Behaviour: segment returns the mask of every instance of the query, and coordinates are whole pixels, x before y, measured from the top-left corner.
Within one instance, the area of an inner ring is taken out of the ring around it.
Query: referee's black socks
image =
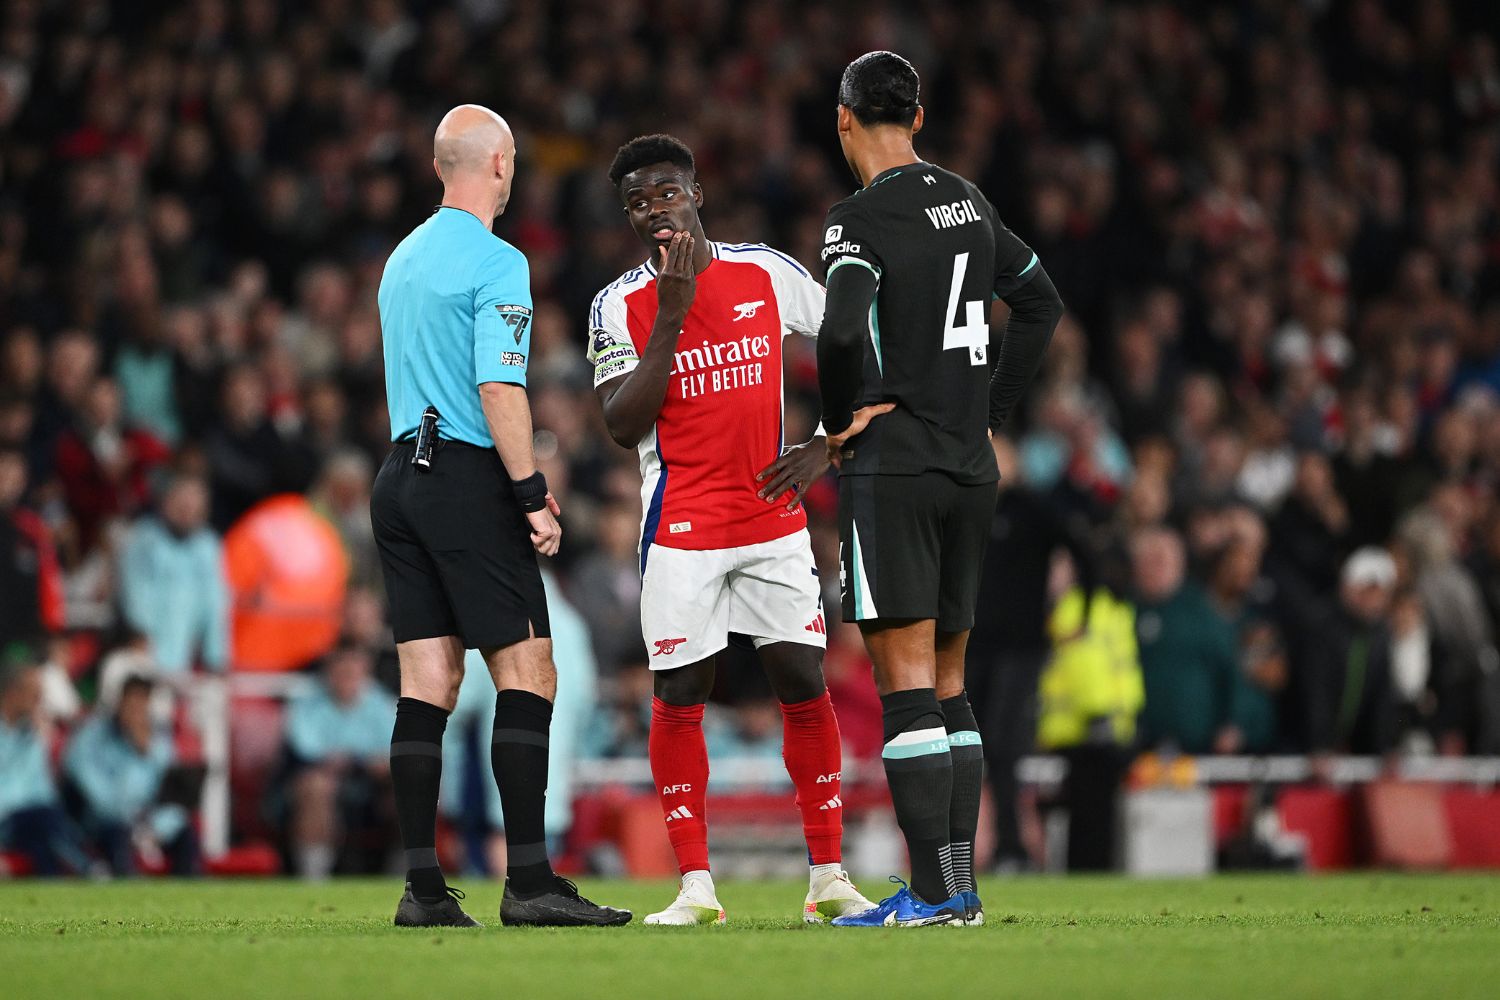
[[[948,870],[950,810],[953,782],[953,771],[944,719],[934,688],[896,691],[881,697],[885,740],[882,756],[897,820],[907,843],[912,869],[911,891],[925,903],[936,904],[950,898]]]
[[[976,718],[964,691],[940,702],[946,723],[953,779],[949,819],[950,850],[952,879],[951,892],[975,891],[976,887],[973,864],[973,844],[977,829],[984,770],[983,749]]]
[[[439,707],[413,698],[403,697],[398,700],[390,753],[390,768],[398,821],[404,845],[408,880],[418,900],[431,902],[443,897],[446,885],[435,851],[435,825],[442,766],[442,742],[449,712]]]
[[[507,845],[508,874],[511,890],[523,897],[550,890],[555,883],[547,852],[544,821],[552,702],[534,693],[516,689],[498,691],[491,754],[493,770],[501,799]]]

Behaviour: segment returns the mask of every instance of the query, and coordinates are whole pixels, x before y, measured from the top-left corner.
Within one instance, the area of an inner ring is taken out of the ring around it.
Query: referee
[[[836,918],[834,925],[983,923],[971,865],[983,770],[981,741],[964,689],[965,654],[996,497],[997,465],[987,437],[1001,427],[1041,360],[1063,306],[1036,255],[1002,224],[988,200],[968,180],[917,157],[912,140],[923,124],[917,73],[905,59],[891,52],[872,52],[850,63],[842,77],[837,115],[840,145],[862,189],[829,210],[824,242],[827,300],[818,345],[819,376],[830,457],[840,468],[840,525],[844,620],[858,622],[874,665],[885,731],[883,758],[898,823],[908,843],[912,884],[867,914]],[[1012,308],[1003,335],[993,345],[988,312],[995,297]]]
[[[536,554],[555,555],[560,543],[559,509],[534,461],[526,379],[532,306],[526,258],[490,231],[511,193],[515,164],[515,140],[505,120],[486,108],[465,104],[445,115],[434,138],[434,168],[444,187],[442,205],[398,245],[385,266],[378,295],[393,446],[375,481],[371,507],[400,663],[401,687],[392,739],[390,767],[407,868],[407,885],[394,920],[398,926],[480,926],[458,905],[464,894],[447,885],[434,848],[443,732],[458,695],[466,648],[481,650],[498,692],[491,755],[503,810],[509,864],[499,918],[504,925],[617,925],[630,921],[630,912],[593,904],[550,868],[543,826],[550,726],[556,679],[545,596]]]

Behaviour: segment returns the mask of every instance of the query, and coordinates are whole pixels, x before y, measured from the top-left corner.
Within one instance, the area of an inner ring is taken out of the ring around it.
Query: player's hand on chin
[[[756,494],[768,503],[773,503],[790,489],[794,493],[785,508],[790,512],[797,509],[805,492],[828,468],[829,462],[825,438],[817,435],[805,443],[788,448],[778,459],[757,474],[756,481],[764,484]]]
[[[696,289],[696,274],[693,261],[694,237],[686,232],[680,231],[674,234],[667,247],[661,247],[661,257],[658,267],[657,282],[658,308],[678,324],[685,318],[694,300]]]
[[[554,556],[559,550],[562,531],[558,518],[560,514],[560,506],[550,493],[546,497],[547,506],[543,509],[525,514],[531,529],[531,540],[537,552],[546,556]]]
[[[888,413],[896,408],[896,403],[888,402],[863,407],[854,411],[851,423],[842,431],[827,438],[826,447],[829,462],[837,468],[841,468],[842,452],[845,444],[864,431],[875,417]]]

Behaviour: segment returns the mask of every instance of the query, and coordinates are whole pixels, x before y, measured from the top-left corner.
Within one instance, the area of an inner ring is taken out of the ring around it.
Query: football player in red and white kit
[[[699,216],[703,198],[690,149],[673,137],[652,134],[622,145],[609,172],[632,226],[649,249],[649,259],[599,292],[591,308],[588,354],[609,432],[621,446],[638,448],[643,479],[642,625],[655,682],[649,752],[664,817],[682,875],[681,892],[671,906],[646,918],[647,924],[719,923],[725,919],[709,873],[705,797],[709,768],[701,722],[714,677],[715,659],[734,632],[751,638],[784,711],[784,761],[794,784],[809,850],[810,886],[802,913],[810,923],[870,908],[841,867],[841,753],[838,726],[821,671],[826,638],[819,582],[800,501],[802,491],[827,469],[823,436],[787,449],[783,442],[782,336],[791,331],[815,336],[823,315],[823,289],[796,260],[761,244],[717,244],[706,239]]]

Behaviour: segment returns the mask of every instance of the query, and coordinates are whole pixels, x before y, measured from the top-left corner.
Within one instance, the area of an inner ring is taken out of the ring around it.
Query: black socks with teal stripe
[[[446,883],[435,852],[435,826],[442,767],[442,741],[449,713],[442,708],[413,698],[402,697],[398,701],[390,752],[390,768],[398,821],[405,851],[407,879],[418,900],[433,902],[445,895]]]
[[[552,703],[536,694],[514,688],[498,692],[491,752],[493,771],[501,799],[507,846],[507,875],[512,891],[524,897],[551,890],[555,883],[547,852],[544,821]]]
[[[940,702],[945,721],[952,771],[952,789],[949,814],[950,895],[976,889],[973,864],[973,844],[977,829],[984,770],[983,750],[977,722],[965,692]]]
[[[943,713],[933,688],[892,692],[881,697],[885,740],[882,756],[897,821],[907,842],[912,869],[911,891],[928,904],[939,904],[951,896],[944,867],[949,851],[950,809],[954,777]]]

